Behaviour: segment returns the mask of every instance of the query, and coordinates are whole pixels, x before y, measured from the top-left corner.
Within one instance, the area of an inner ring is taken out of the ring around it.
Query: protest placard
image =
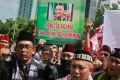
[[[112,49],[115,48],[120,48],[120,10],[108,10],[110,11],[106,11],[104,15],[104,21],[103,36],[103,44],[110,46]]]
[[[85,2],[87,1],[83,0],[74,0],[76,1],[70,0],[39,0],[38,7],[37,25],[36,32],[36,38],[39,39],[43,39],[47,40],[48,44],[50,41],[50,43],[59,44],[72,43],[76,45],[77,44],[83,39],[84,23],[85,6]]]

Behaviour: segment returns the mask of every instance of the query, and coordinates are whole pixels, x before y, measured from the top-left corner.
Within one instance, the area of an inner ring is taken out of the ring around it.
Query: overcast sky
[[[8,18],[15,18],[17,16],[18,12],[19,0],[0,0],[0,20],[4,21]]]

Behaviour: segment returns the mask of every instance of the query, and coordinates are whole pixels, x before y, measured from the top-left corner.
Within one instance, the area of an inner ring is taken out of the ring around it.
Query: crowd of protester
[[[90,33],[92,29],[93,24],[91,23],[87,23],[85,26],[85,33],[84,38],[85,38],[82,44],[82,48],[80,49],[76,48],[75,45],[71,44],[59,45],[51,44],[53,45],[47,44],[47,41],[42,39],[39,40],[38,44],[34,44],[34,39],[33,34],[30,33],[26,31],[22,31],[20,32],[16,42],[13,42],[11,45],[10,38],[7,34],[0,34],[0,80],[120,80],[120,48],[114,48],[112,51],[109,46],[105,45],[102,45],[99,51],[93,51],[92,49],[92,45],[90,41]]]

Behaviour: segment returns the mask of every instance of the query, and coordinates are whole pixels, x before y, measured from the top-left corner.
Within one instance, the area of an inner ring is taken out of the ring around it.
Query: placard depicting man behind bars
[[[37,25],[36,36],[37,39],[43,39],[47,40],[48,44],[50,41],[50,43],[59,44],[72,43],[76,45],[76,44],[80,43],[83,38],[83,34],[84,28],[83,29],[84,23],[85,6],[85,0],[74,0],[76,1],[68,0],[39,0],[38,9]]]

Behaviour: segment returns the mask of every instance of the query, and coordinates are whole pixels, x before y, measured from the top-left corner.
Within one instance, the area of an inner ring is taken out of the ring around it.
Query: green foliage
[[[6,22],[3,23],[0,19],[0,33],[5,34],[9,34],[11,38],[17,39],[15,38],[17,38],[19,33],[21,30],[25,30],[30,32],[33,33],[33,30],[36,25],[36,20],[29,20],[25,19],[22,17],[17,17],[14,21],[13,18],[6,19]]]
[[[102,6],[98,9],[97,8],[96,15],[94,23],[95,28],[101,26],[99,25],[103,24],[103,15],[105,11],[110,10],[119,10],[119,8],[118,4],[112,3],[111,5],[107,4],[106,4]]]

